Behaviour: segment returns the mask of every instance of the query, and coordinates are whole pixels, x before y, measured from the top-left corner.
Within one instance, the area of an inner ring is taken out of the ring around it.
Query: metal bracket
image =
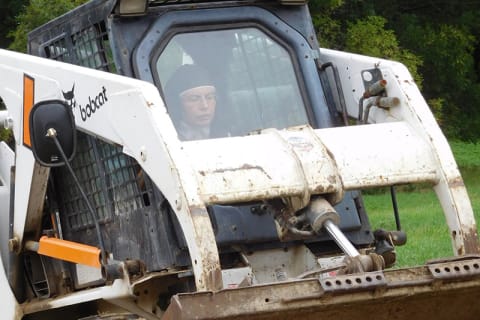
[[[321,279],[319,280],[322,287],[325,292],[353,291],[361,291],[374,289],[379,287],[383,287],[387,285],[387,283],[383,272],[378,271],[376,272],[371,272],[358,274],[342,275]]]
[[[383,75],[381,70],[377,67],[376,68],[363,70],[362,69],[361,74],[365,90],[369,90],[367,89],[376,82],[382,80],[383,80]]]
[[[480,276],[480,259],[473,260],[462,260],[432,264],[428,265],[428,268],[430,272],[435,279],[446,280],[450,280],[467,277]]]

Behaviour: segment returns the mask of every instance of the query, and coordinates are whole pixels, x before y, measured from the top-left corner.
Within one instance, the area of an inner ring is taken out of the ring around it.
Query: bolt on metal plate
[[[321,285],[325,292],[350,291],[360,291],[373,289],[386,286],[387,284],[385,277],[383,273],[379,271],[375,272],[371,272],[358,274],[344,275],[338,275],[334,277],[330,277],[319,280]]]
[[[434,278],[443,280],[463,278],[466,277],[480,276],[480,259],[476,259],[469,261],[458,261],[443,263],[434,264],[428,265],[428,268]]]

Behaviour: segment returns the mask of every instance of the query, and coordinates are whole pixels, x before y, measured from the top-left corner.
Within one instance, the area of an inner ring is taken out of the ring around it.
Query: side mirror
[[[73,158],[76,147],[76,132],[74,119],[71,107],[62,101],[58,100],[41,101],[33,106],[30,115],[30,129],[32,148],[35,158],[41,165],[49,167],[55,167],[65,165],[65,160],[62,156],[61,150],[57,146],[52,138],[46,135],[49,129],[54,129],[59,143],[65,155],[65,158],[69,161]]]

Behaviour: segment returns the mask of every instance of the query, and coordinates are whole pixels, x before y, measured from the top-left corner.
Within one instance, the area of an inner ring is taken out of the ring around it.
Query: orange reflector
[[[24,75],[24,81],[23,79],[24,84],[23,101],[23,142],[25,146],[31,147],[31,138],[30,133],[29,120],[30,112],[34,105],[34,92],[35,80],[31,77],[27,75]]]
[[[93,267],[100,268],[101,266],[100,262],[101,250],[95,247],[56,238],[50,238],[46,236],[41,236],[39,243],[38,254],[39,254],[75,263],[86,265]]]

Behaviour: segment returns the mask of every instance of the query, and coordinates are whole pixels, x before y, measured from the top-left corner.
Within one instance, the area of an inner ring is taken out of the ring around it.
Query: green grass
[[[397,248],[397,267],[411,266],[424,264],[428,260],[436,258],[452,256],[453,250],[448,230],[442,210],[433,189],[422,186],[412,190],[403,188],[397,194],[398,203],[402,228],[407,234],[407,244]],[[453,142],[451,145],[470,197],[477,222],[480,222],[480,144]],[[381,228],[392,230],[396,229],[389,191],[381,193],[370,193],[364,196],[365,203],[373,229]],[[480,234],[480,229],[478,225],[476,226]]]
[[[480,167],[480,143],[470,143],[455,141],[451,141],[450,144],[456,160],[460,168]]]

